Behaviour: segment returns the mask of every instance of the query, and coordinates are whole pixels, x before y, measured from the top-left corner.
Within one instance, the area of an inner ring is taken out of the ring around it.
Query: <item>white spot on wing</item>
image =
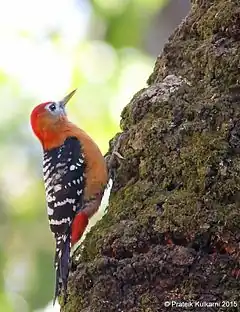
[[[56,197],[51,195],[52,194],[47,194],[46,199],[48,203],[52,202],[56,200]]]
[[[56,168],[63,167],[66,165],[63,163],[57,163]]]
[[[56,192],[57,192],[61,190],[62,188],[61,184],[58,184],[53,187],[55,193]]]
[[[45,179],[45,189],[48,190],[50,186],[51,181],[52,183],[52,178],[47,178],[49,179]],[[51,188],[50,187],[50,189],[51,189]]]
[[[57,220],[51,219],[50,222],[51,225],[60,225],[65,223],[69,223],[70,221],[70,217],[66,218],[64,218],[60,220]]]
[[[44,164],[43,169],[43,170],[44,175],[49,168],[50,168],[51,164],[52,163],[49,163],[45,166]]]
[[[83,190],[77,190],[77,194],[78,196],[82,194]]]
[[[50,215],[48,216],[53,215],[54,210],[48,206],[47,209],[48,215]]]
[[[55,168],[51,167],[45,172],[43,170],[44,174],[44,181],[45,181],[49,178],[50,174],[54,169]]]
[[[52,160],[52,157],[49,157],[45,159],[45,156],[48,156],[46,155],[45,154],[43,162],[43,166],[45,166],[45,164],[46,164]]]
[[[56,208],[60,206],[63,206],[68,203],[70,204],[74,204],[75,203],[75,199],[73,198],[66,198],[65,200],[56,202],[55,204],[54,202],[54,207]]]

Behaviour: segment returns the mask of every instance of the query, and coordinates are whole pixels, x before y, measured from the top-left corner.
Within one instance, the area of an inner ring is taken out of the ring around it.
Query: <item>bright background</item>
[[[41,148],[37,140],[33,137],[29,122],[29,116],[32,109],[36,104],[50,100],[59,100],[75,87],[79,89],[68,106],[68,112],[71,120],[77,123],[91,135],[105,153],[108,148],[108,142],[119,129],[120,112],[129,101],[136,91],[144,87],[153,67],[155,59],[172,30],[188,12],[189,6],[188,0],[90,0],[0,0],[0,185],[0,312],[26,312],[59,311],[58,305],[53,310],[51,301],[54,287],[54,275],[53,264],[54,243],[48,227],[41,169]]]

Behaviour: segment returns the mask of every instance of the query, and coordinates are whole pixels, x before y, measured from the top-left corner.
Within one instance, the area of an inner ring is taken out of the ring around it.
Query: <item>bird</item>
[[[69,120],[66,111],[66,105],[75,93],[75,89],[59,101],[51,101],[42,103],[34,107],[31,113],[30,121],[33,132],[40,142],[43,150],[43,178],[44,182],[48,216],[50,228],[54,236],[56,244],[54,266],[55,264],[56,275],[55,288],[53,301],[53,305],[62,291],[65,303],[67,300],[67,286],[69,274],[70,256],[71,249],[79,240],[82,236],[88,224],[89,220],[96,212],[100,206],[103,195],[109,179],[106,162],[98,146],[90,136],[82,129]]]

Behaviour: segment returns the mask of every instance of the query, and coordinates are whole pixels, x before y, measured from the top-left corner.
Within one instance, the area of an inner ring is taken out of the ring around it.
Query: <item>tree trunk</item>
[[[69,296],[67,304],[62,306],[62,312],[113,312],[122,311],[127,312],[180,311],[175,302],[184,302],[192,307],[194,311],[237,311],[236,304],[240,305],[239,283],[240,271],[239,261],[240,223],[240,88],[239,80],[240,64],[240,0],[192,0],[192,8],[190,14],[172,35],[163,52],[157,59],[154,71],[148,81],[149,87],[139,91],[123,111],[121,120],[122,134],[118,135],[111,141],[109,155],[110,159],[113,150],[118,152],[125,158],[111,161],[111,169],[114,174],[114,181],[107,214],[91,230],[85,240],[83,250],[78,249],[74,257],[71,277],[69,283]]]

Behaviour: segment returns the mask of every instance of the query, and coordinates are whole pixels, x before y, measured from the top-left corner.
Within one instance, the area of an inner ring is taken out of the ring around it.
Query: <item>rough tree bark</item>
[[[163,302],[168,300],[219,302],[226,300],[240,303],[239,287],[240,197],[240,87],[239,79],[240,59],[240,0],[194,0],[189,15],[173,34],[156,62],[154,71],[148,81],[149,87],[138,92],[123,111],[121,120],[122,134],[116,136],[111,142],[109,156],[115,148],[125,159],[114,164],[115,178],[107,214],[92,229],[85,239],[83,250],[78,249],[74,258],[69,285],[69,296],[67,304],[62,306],[63,312],[107,312],[124,311],[128,312],[179,311],[177,307],[173,308],[165,307]],[[194,307],[193,311],[236,311],[235,303],[226,308]]]

